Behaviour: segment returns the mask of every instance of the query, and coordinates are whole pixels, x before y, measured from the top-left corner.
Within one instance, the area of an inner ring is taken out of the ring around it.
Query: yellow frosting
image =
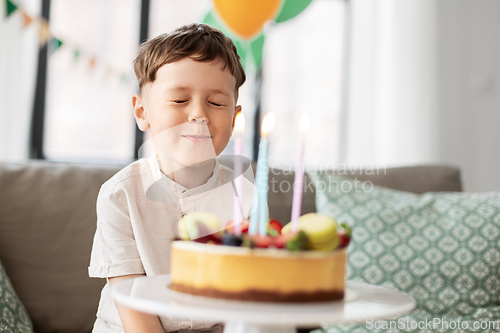
[[[230,292],[241,292],[247,290],[258,290],[282,293],[309,292],[344,290],[344,284],[346,253],[345,249],[328,252],[311,251],[307,252],[291,252],[286,250],[270,249],[251,249],[225,246],[221,245],[210,245],[191,242],[174,242],[172,246],[172,252],[171,273],[172,283],[201,289],[208,288]]]

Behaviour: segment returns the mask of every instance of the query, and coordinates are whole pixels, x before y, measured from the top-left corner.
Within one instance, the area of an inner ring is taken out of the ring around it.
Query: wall
[[[500,166],[500,15],[500,0],[441,0],[437,1],[439,17],[438,23],[439,55],[440,130],[440,158],[444,161],[458,165],[463,169],[462,177],[467,191],[479,191],[500,190],[500,177],[498,173]]]
[[[375,164],[389,167],[406,165],[444,163],[460,167],[465,191],[500,191],[500,178],[496,175],[500,165],[500,130],[500,11],[500,0],[351,0],[352,13],[347,116],[346,155],[344,162],[359,165]]]

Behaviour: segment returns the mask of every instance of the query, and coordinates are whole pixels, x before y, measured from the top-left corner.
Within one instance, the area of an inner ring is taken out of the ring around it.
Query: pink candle
[[[242,206],[243,178],[243,165],[242,160],[243,146],[242,133],[244,129],[245,121],[243,116],[240,112],[235,119],[234,138],[234,150],[233,167],[235,178],[235,186],[237,194],[236,193],[234,197],[233,212],[233,230],[236,235],[241,235],[241,223],[243,218],[242,215],[243,210]]]
[[[297,231],[298,222],[301,212],[301,207],[302,197],[304,178],[304,165],[305,143],[305,135],[308,129],[309,123],[309,118],[307,114],[303,114],[301,117],[300,124],[299,149],[299,153],[295,171],[294,187],[292,207],[291,218],[291,222],[292,224],[291,229],[293,232]]]

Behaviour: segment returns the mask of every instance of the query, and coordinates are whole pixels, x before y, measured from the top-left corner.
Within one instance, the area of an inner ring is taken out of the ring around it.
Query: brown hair
[[[193,60],[203,62],[209,62],[217,59],[222,61],[225,69],[227,65],[232,74],[236,79],[236,92],[246,79],[244,70],[239,60],[240,59],[235,46],[231,39],[225,36],[221,31],[204,24],[190,24],[179,28],[172,32],[167,34],[163,34],[145,42],[141,45],[138,56],[134,61],[134,70],[139,83],[140,91],[146,83],[155,82],[157,70],[165,64],[171,63],[190,56]]]

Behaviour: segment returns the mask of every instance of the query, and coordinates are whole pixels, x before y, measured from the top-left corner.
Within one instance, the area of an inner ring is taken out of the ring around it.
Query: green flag
[[[53,36],[51,41],[53,45],[53,52],[55,52],[63,43],[62,41],[54,37]]]
[[[9,0],[5,0],[6,9],[7,17],[8,17],[18,9],[18,8],[13,2]]]

